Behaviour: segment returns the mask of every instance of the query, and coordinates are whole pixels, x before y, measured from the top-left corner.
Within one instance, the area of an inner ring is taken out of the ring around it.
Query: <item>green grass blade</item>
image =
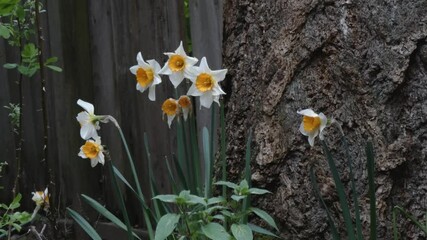
[[[128,157],[130,168],[131,166],[131,171],[135,182],[138,194],[140,199],[144,199],[144,196],[142,192],[139,180],[134,163],[134,161],[131,154],[126,140],[120,126],[118,125],[117,121],[114,120],[124,146]],[[150,239],[154,239],[154,231],[152,228],[151,223],[149,219],[145,218],[147,229]],[[142,210],[144,215],[146,215],[146,213],[145,206],[142,206]],[[146,137],[145,134],[144,132],[144,137]]]
[[[188,178],[188,184],[189,188],[193,194],[197,194],[197,190],[198,186],[196,181],[196,177],[195,173],[201,169],[197,169],[195,164],[194,163],[191,146],[191,138],[189,126],[189,119],[185,120],[182,116],[182,122],[183,138],[185,147],[186,159],[186,171]]]
[[[199,151],[198,138],[196,128],[196,119],[195,115],[191,114],[189,117],[190,133],[190,140],[192,152],[192,157],[194,169],[196,169],[195,174],[195,183],[197,190],[197,195],[202,195],[202,192],[201,192],[203,188],[202,184],[201,175],[202,170],[201,167]]]
[[[82,194],[81,195],[82,197],[85,202],[93,208],[99,213],[109,220],[117,226],[122,229],[126,231],[127,230],[126,226],[122,221],[109,211],[103,206],[95,200],[86,195]],[[134,233],[133,234],[136,238],[141,239]]]
[[[321,141],[323,149],[326,155],[327,161],[333,177],[336,187],[339,199],[340,205],[342,209],[343,215],[344,220],[348,236],[347,236],[349,240],[355,240],[354,229],[348,204],[344,189],[344,187],[340,179],[340,177],[336,166],[331,153],[325,141],[323,140]]]
[[[174,193],[174,194],[178,194],[179,193],[176,180],[175,179],[173,174],[172,169],[167,158],[165,158],[166,166],[167,166],[168,174],[169,179],[172,184],[172,189]]]
[[[393,221],[394,235],[396,238],[397,234],[397,224],[396,220],[398,211],[413,223],[422,231],[425,233],[423,234],[427,234],[427,230],[424,226],[424,225],[419,222],[414,216],[407,212],[401,207],[399,206],[395,206],[393,209]]]
[[[178,157],[174,158],[176,164],[174,165],[180,167],[179,171],[181,172],[180,179],[181,182],[184,189],[189,189],[189,185],[188,184],[190,181],[189,177],[190,175],[188,171],[188,166],[186,163],[186,159],[184,133],[183,125],[181,120],[184,120],[180,118],[180,120],[177,124],[177,156]]]
[[[221,179],[222,181],[226,181],[227,177],[227,171],[226,152],[226,144],[225,125],[225,115],[224,104],[222,100],[221,99],[220,116],[221,131],[220,148],[220,158],[222,171],[222,175]],[[224,184],[222,187],[222,196],[226,199],[227,188]]]
[[[252,132],[252,128],[251,130],[250,128],[248,137],[246,142],[245,159],[245,163],[244,178],[247,182],[249,186],[249,189],[251,186],[251,170],[250,166],[251,156],[251,152]],[[250,196],[247,196],[243,201],[242,210],[245,214],[248,210],[250,205]],[[247,225],[248,220],[248,216],[246,213],[243,218],[243,223]]]
[[[131,190],[140,202],[140,204],[144,207],[142,207],[144,219],[147,226],[147,229],[151,229],[152,232],[153,230],[153,234],[154,236],[154,232],[152,227],[151,218],[155,219],[154,215],[151,210],[146,203],[143,197],[142,199],[139,194],[133,188],[125,178],[116,167],[113,166],[115,175]]]
[[[366,146],[367,163],[368,179],[369,190],[370,206],[370,240],[376,240],[377,236],[376,219],[376,210],[375,181],[374,176],[375,178],[375,162],[373,148],[372,142],[368,142]]]
[[[187,178],[185,176],[183,166],[181,164],[180,160],[174,157],[173,160],[174,160],[174,164],[180,183],[182,187],[181,191],[182,190],[187,190],[189,189],[188,186]]]
[[[67,208],[67,211],[69,214],[82,228],[93,240],[102,240],[102,239],[93,227],[79,214],[73,210],[69,208]]]
[[[354,205],[356,227],[357,237],[358,240],[363,240],[362,228],[360,215],[360,211],[358,199],[358,195],[355,182],[353,170],[352,161],[350,156],[350,152],[349,148],[348,143],[345,137],[343,135],[342,140],[342,141],[344,145],[347,161],[347,162],[349,169],[350,182],[352,191],[352,197]]]
[[[119,186],[115,175],[112,161],[107,161],[107,165],[110,172],[112,186],[115,193],[115,195],[119,203],[119,206],[121,210],[124,220],[126,224],[128,239],[130,240],[134,239],[132,233],[133,233],[128,215],[125,204],[124,200],[123,195]]]
[[[208,130],[205,126],[203,129],[203,150],[204,154],[205,170],[205,198],[210,198],[211,196],[212,177],[211,176],[212,174],[210,153],[209,134]]]
[[[336,227],[330,212],[320,193],[320,190],[318,186],[317,179],[314,173],[313,167],[311,168],[310,169],[310,179],[316,196],[320,201],[322,205],[326,212],[330,227],[333,240],[339,240],[340,238]]]

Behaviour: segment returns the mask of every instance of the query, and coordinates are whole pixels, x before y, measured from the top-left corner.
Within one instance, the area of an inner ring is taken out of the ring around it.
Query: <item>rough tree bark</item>
[[[351,156],[355,168],[365,235],[369,229],[369,209],[367,191],[365,144],[368,138],[373,139],[376,155],[376,188],[379,239],[392,239],[391,225],[392,207],[400,204],[422,221],[426,209],[427,101],[427,2],[423,0],[406,1],[318,0],[239,1],[227,0],[224,6],[224,64],[229,70],[227,91],[227,135],[230,145],[228,152],[230,171],[237,176],[243,166],[245,137],[250,127],[254,130],[252,176],[253,184],[271,190],[273,194],[256,200],[258,205],[274,215],[281,229],[281,236],[287,239],[331,239],[325,213],[314,196],[308,176],[309,168],[315,164],[323,194],[336,217],[340,216],[334,186],[318,141],[312,149],[298,130],[301,119],[296,113],[300,109],[310,108],[334,117],[341,123],[349,141]],[[344,183],[349,190],[347,169],[342,156],[342,147],[335,129],[329,128],[326,135],[336,154]],[[423,239],[423,234],[410,223],[400,217],[399,224],[403,239]]]

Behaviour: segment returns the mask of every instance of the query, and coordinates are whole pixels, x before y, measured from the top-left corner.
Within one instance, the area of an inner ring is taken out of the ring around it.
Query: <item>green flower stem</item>
[[[110,172],[112,185],[115,192],[115,194],[119,203],[120,208],[122,212],[125,223],[127,228],[127,232],[128,238],[129,240],[133,240],[134,238],[133,234],[132,233],[132,229],[130,223],[129,216],[128,216],[123,197],[123,195],[117,182],[117,179],[115,174],[114,173],[113,164],[111,159],[110,158],[109,154],[106,154],[107,160],[107,165]]]
[[[114,124],[118,130],[119,133],[124,146],[127,154],[132,173],[137,189],[138,194],[142,205],[142,209],[145,221],[146,222],[150,240],[151,239],[154,239],[154,233],[149,215],[147,213],[149,208],[144,199],[144,196],[142,192],[138,177],[134,163],[133,159],[130,152],[127,142],[121,129],[121,128],[116,119],[111,116],[106,116],[106,119],[114,123]]]

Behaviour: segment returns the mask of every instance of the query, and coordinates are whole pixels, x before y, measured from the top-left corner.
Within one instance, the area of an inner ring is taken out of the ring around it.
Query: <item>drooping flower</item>
[[[86,141],[86,142],[82,147],[81,145],[80,151],[77,155],[85,159],[88,158],[91,160],[91,166],[94,167],[100,162],[103,166],[105,162],[103,151],[104,153],[104,149],[102,145],[101,146],[101,141],[100,137],[95,137],[93,141],[92,139]]]
[[[193,84],[188,91],[187,95],[196,96],[200,96],[200,101],[201,105],[207,108],[211,107],[213,100],[219,104],[219,97],[225,93],[221,88],[218,83],[224,80],[225,76],[227,72],[227,69],[224,69],[212,71],[208,65],[205,57],[203,57],[199,67],[192,67],[188,74],[190,79],[193,83]]]
[[[94,138],[98,136],[97,131],[98,130],[100,129],[99,122],[104,122],[108,121],[106,117],[107,116],[98,116],[94,114],[94,107],[92,104],[79,99],[77,102],[78,105],[82,107],[85,111],[80,112],[77,116],[76,118],[78,122],[79,122],[81,127],[80,132],[81,137],[85,140],[89,139],[90,138]]]
[[[36,204],[38,206],[44,206],[45,211],[49,206],[49,198],[48,189],[47,187],[44,191],[40,191],[32,192],[33,196],[32,199]]]
[[[181,108],[183,114],[184,120],[187,120],[188,116],[188,115],[191,111],[192,110],[192,106],[190,98],[186,95],[182,95],[178,100],[178,103]]]
[[[187,73],[189,68],[190,68],[196,64],[198,60],[197,58],[187,56],[184,50],[183,45],[181,40],[179,47],[172,53],[165,53],[169,58],[164,67],[160,70],[160,74],[169,75],[169,79],[176,89],[183,80],[184,78],[188,78]]]
[[[308,136],[309,145],[314,146],[314,139],[319,135],[320,139],[324,140],[323,131],[327,124],[328,120],[326,116],[322,113],[318,114],[316,113],[311,109],[303,109],[305,110],[297,111],[298,114],[303,115],[303,120],[299,128],[300,131],[303,135]]]
[[[137,55],[137,61],[138,65],[130,67],[130,72],[136,76],[137,86],[136,84],[136,89],[143,93],[146,89],[150,89],[149,90],[148,96],[151,101],[155,101],[155,86],[161,83],[161,79],[159,75],[161,68],[158,62],[154,60],[148,60],[145,62],[142,56],[141,51]]]
[[[179,106],[178,101],[172,98],[168,98],[170,99],[165,100],[163,104],[162,103],[162,108],[163,114],[166,114],[169,127],[170,129],[171,125],[171,124],[176,115],[179,113]]]

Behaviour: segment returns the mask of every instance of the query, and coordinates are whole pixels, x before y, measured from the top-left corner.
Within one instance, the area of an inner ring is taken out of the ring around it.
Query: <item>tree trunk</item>
[[[335,118],[340,123],[349,142],[351,158],[355,171],[365,237],[369,231],[369,205],[366,164],[364,149],[367,139],[372,139],[375,148],[376,166],[375,174],[379,239],[392,239],[392,207],[401,205],[420,220],[424,218],[426,206],[427,102],[427,2],[423,0],[405,1],[372,1],[350,0],[333,1],[323,0],[236,1],[226,0],[224,6],[224,64],[229,70],[227,91],[227,137],[230,144],[228,151],[229,170],[237,177],[243,167],[245,139],[249,128],[253,129],[252,172],[253,185],[269,189],[274,194],[256,199],[256,203],[274,216],[285,239],[331,239],[325,211],[314,196],[308,174],[310,168],[314,165],[322,193],[336,220],[341,215],[332,179],[318,139],[311,148],[306,138],[298,130],[302,116],[296,114],[297,110],[309,108]],[[333,150],[346,189],[350,189],[348,172],[338,131],[332,126],[326,129],[326,138]],[[412,224],[399,216],[398,225],[403,239],[417,239],[424,234]]]

